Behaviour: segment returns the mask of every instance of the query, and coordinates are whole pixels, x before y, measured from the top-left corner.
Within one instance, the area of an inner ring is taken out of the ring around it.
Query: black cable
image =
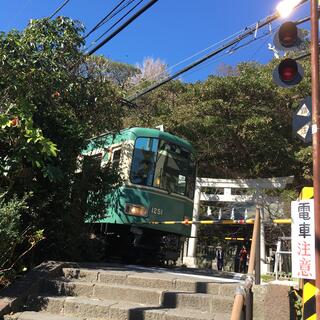
[[[136,7],[140,5],[144,0],[140,0],[136,5],[131,8],[128,12],[119,19],[110,27],[101,35],[95,40],[93,42],[87,49],[89,49],[92,45],[98,41],[110,31],[120,22],[133,11]]]
[[[128,101],[132,101],[138,98],[172,80],[176,78],[182,74],[197,66],[207,60],[218,54],[223,51],[237,44],[242,40],[248,36],[255,33],[255,30],[261,28],[275,20],[280,16],[276,13],[273,15],[268,17],[262,22],[258,22],[257,26],[250,28],[246,29],[243,33],[234,39],[233,39],[221,47],[208,54],[204,57],[187,66],[174,74],[168,77],[157,83],[150,86],[141,92],[131,97],[127,98]]]
[[[106,15],[88,32],[83,38],[84,39],[85,39],[91,34],[95,31],[110,19],[113,18],[111,16],[115,11],[116,10],[127,0],[123,0],[116,6]],[[121,9],[121,10],[116,13],[117,14],[123,10],[124,8]],[[129,4],[133,1],[135,0],[132,0]]]
[[[312,53],[308,53],[304,54],[293,59],[296,60],[301,60],[310,56],[311,54]]]
[[[310,56],[311,55],[310,51],[309,53],[306,53],[292,59],[297,60],[301,60]],[[320,49],[320,43],[318,44],[319,46]],[[319,54],[320,56],[320,53]]]
[[[144,90],[137,94],[126,99],[131,102],[136,99],[148,93],[170,81],[176,78],[182,74],[197,66],[205,61],[218,54],[226,49],[234,46],[248,36],[255,33],[255,30],[259,29],[269,24],[275,20],[279,18],[279,14],[276,12],[271,16],[267,17],[264,21],[260,22],[260,20],[255,27],[247,28],[245,30],[241,35],[234,39],[230,41],[219,49],[215,50],[204,57],[189,65],[172,75],[164,79],[163,80],[148,87]],[[309,0],[302,0],[296,7],[302,5]],[[297,22],[297,24],[308,21],[304,19]]]
[[[159,0],[152,0],[148,3],[138,11],[130,18],[123,24],[110,35],[94,48],[90,51],[89,50],[88,55],[91,55],[99,49],[114,37],[130,24],[132,22],[148,9],[158,1]]]
[[[70,0],[66,0],[61,6],[56,9],[54,13],[52,13],[49,17],[49,19],[52,19],[54,15],[55,16]]]
[[[118,100],[121,104],[122,103],[127,106],[131,108],[141,108],[141,107],[134,103],[127,100],[123,98],[119,98]]]

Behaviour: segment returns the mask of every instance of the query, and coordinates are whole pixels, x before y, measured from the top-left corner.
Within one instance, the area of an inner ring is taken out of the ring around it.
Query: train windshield
[[[194,191],[195,171],[195,164],[192,153],[181,146],[172,143],[164,140],[160,140],[156,138],[137,138],[133,155],[130,177],[131,183],[153,187],[165,190],[171,193],[175,193],[187,196],[193,198]]]

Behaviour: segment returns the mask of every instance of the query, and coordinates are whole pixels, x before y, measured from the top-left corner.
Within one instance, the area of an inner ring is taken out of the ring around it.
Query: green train
[[[101,167],[106,166],[116,168],[123,182],[105,197],[105,213],[100,217],[92,216],[85,221],[94,225],[97,232],[104,237],[108,256],[115,257],[121,257],[128,262],[175,262],[178,258],[185,238],[190,236],[190,226],[181,224],[168,225],[164,224],[151,224],[155,222],[192,220],[193,200],[195,181],[195,157],[194,150],[190,143],[185,140],[166,132],[160,130],[147,128],[129,128],[114,134],[106,134],[92,139],[82,153],[83,161],[83,174],[86,174],[85,168],[92,168],[92,163]]]

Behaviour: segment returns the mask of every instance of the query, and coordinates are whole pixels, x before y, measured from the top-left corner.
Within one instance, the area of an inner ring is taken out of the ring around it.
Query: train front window
[[[172,143],[154,138],[138,138],[136,142],[132,162],[130,178],[132,183],[154,187],[168,191],[170,193],[177,193],[192,198],[194,190],[194,162],[192,158],[192,154],[187,150],[182,147]]]
[[[170,193],[172,192],[187,196],[191,198],[193,197],[194,176],[194,164],[191,153],[182,147],[166,141],[160,140],[155,171],[154,182],[154,186],[166,190]]]
[[[158,139],[150,138],[137,138],[136,140],[135,147],[133,155],[132,163],[130,175],[130,179],[132,183],[141,185],[152,186],[153,182],[154,170],[158,146]]]

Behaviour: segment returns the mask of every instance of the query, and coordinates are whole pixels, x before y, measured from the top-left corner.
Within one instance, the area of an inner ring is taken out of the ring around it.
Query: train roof
[[[184,147],[185,148],[194,151],[194,149],[190,143],[186,140],[170,133],[169,132],[161,131],[157,129],[151,128],[134,127],[130,128],[124,129],[117,133],[107,133],[89,140],[94,141],[100,141],[100,142],[104,141],[108,143],[108,144],[113,143],[119,143],[126,140],[134,140],[139,137],[144,137],[157,138],[165,140]]]

